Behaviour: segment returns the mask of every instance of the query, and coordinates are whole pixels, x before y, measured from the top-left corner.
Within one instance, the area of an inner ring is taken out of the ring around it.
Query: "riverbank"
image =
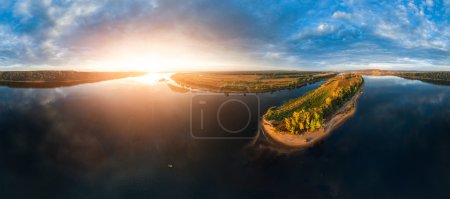
[[[311,132],[306,132],[303,134],[298,135],[290,134],[290,132],[284,131],[280,131],[276,129],[272,126],[270,122],[263,118],[261,124],[264,135],[265,135],[278,143],[291,147],[306,147],[311,146],[329,135],[336,128],[342,124],[348,119],[352,117],[356,112],[356,105],[358,99],[362,93],[364,86],[361,87],[354,96],[332,115],[328,121],[323,127]]]

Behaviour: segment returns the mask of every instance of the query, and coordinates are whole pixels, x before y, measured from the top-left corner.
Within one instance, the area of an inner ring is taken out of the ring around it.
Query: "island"
[[[362,92],[364,85],[364,81],[361,75],[348,73],[338,75],[330,79],[318,88],[309,92],[298,98],[289,101],[278,107],[271,107],[263,116],[261,124],[265,135],[282,144],[292,147],[303,147],[310,146],[328,135],[336,127],[354,114],[356,109],[356,102]]]
[[[306,85],[306,84],[328,79],[337,75],[337,72],[324,72],[302,71],[238,71],[234,72],[191,72],[177,73],[171,76],[171,79],[180,86],[191,89],[204,90],[212,92],[237,93],[242,93],[249,92],[254,93],[267,92],[271,92],[279,90],[300,87]]]
[[[0,74],[0,86],[5,86],[19,88],[51,88],[72,86],[85,83],[90,83],[102,81],[122,78],[139,76],[147,74],[147,72],[88,72],[66,71],[2,71]]]

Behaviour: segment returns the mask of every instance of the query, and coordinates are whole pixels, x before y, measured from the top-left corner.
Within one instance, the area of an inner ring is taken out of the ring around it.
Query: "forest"
[[[422,72],[397,72],[397,76],[407,79],[419,80],[435,84],[444,85],[450,85],[450,72],[448,71],[424,72],[426,71]]]

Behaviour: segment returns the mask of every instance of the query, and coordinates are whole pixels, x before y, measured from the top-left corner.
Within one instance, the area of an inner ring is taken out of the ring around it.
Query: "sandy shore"
[[[281,132],[275,129],[268,121],[263,118],[261,123],[263,132],[266,136],[272,139],[281,144],[292,147],[307,147],[313,145],[327,136],[337,127],[345,122],[346,120],[354,115],[356,111],[356,104],[357,100],[360,96],[363,90],[364,86],[362,86],[355,96],[354,96],[338,110],[336,112],[326,124],[325,127],[319,129],[315,131],[310,132],[306,132],[301,135],[293,135],[288,132]]]

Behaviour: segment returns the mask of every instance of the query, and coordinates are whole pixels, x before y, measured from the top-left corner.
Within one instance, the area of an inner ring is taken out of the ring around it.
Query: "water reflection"
[[[174,92],[158,77],[151,83],[132,78],[54,89],[14,89],[0,86],[0,198],[90,198],[94,197],[107,198],[131,197],[135,198],[214,197],[220,195],[224,197],[340,197],[344,198],[391,197],[448,197],[447,187],[450,183],[450,149],[447,143],[450,119],[450,87],[439,86],[393,77],[365,77],[365,91],[359,100],[356,114],[321,143],[313,148],[293,152],[278,146],[261,136],[257,142],[246,140],[195,140],[190,135],[190,104],[192,97],[199,93],[187,92]],[[258,94],[261,104],[261,115],[270,106],[277,105],[317,87],[319,83],[307,87],[271,93]]]

